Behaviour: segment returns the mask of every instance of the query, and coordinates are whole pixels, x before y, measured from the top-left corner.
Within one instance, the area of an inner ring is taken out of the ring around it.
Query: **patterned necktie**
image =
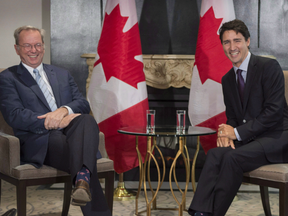
[[[238,68],[237,73],[238,87],[240,98],[243,105],[243,99],[244,91],[245,83],[243,77],[241,73],[243,72],[241,71],[243,70],[239,69]]]
[[[55,111],[57,108],[55,101],[52,96],[48,89],[47,85],[42,78],[38,70],[39,69],[34,69],[33,72],[35,73],[36,77],[36,81],[38,85],[43,93],[52,111]]]

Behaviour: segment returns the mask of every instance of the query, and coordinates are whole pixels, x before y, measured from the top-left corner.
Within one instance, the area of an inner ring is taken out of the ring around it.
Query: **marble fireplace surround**
[[[195,57],[194,55],[174,55],[144,54],[143,57],[144,71],[147,85],[155,88],[162,89],[166,89],[170,87],[179,88],[185,87],[189,89],[191,85],[192,73]],[[85,59],[88,66],[88,72],[89,70],[88,77],[86,83],[86,93],[89,86],[92,73],[94,65],[95,59],[96,54],[92,53],[86,53],[80,56]]]

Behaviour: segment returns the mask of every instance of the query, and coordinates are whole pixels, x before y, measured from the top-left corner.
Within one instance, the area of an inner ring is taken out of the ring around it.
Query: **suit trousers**
[[[242,182],[244,172],[251,171],[262,166],[270,163],[267,159],[262,145],[258,141],[254,141],[233,149],[230,147],[222,147],[210,149],[207,154],[207,157],[198,182],[197,188],[191,204],[189,208],[188,213],[192,215],[197,211],[210,213],[210,215],[217,216],[224,216],[232,202]]]
[[[91,172],[90,189],[92,197],[92,201],[87,203],[87,205],[80,208],[85,216],[112,216],[104,196],[97,174],[97,160],[96,155],[98,150],[99,140],[99,129],[97,123],[91,115],[83,114],[72,120],[68,126],[62,130],[54,130],[50,132],[49,139],[48,148],[44,164],[48,165],[71,174],[71,180],[74,185],[75,181],[75,177],[84,164]]]

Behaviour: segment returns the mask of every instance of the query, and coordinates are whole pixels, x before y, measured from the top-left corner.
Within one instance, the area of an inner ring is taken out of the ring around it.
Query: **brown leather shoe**
[[[91,200],[91,195],[89,185],[86,181],[82,180],[79,180],[76,184],[72,192],[72,196],[71,194],[72,200],[72,205],[81,206],[85,206],[87,202],[90,202]]]

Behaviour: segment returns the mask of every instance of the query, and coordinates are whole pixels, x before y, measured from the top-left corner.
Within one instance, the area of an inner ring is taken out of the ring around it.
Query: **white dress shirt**
[[[57,106],[55,98],[50,84],[48,80],[47,74],[46,73],[43,68],[43,64],[42,63],[36,68],[39,72],[39,73],[46,84],[50,94],[51,94],[52,98],[55,102],[56,106]],[[26,69],[28,70],[32,77],[36,80],[36,76],[34,72],[32,71],[35,69],[27,65],[22,62],[21,62]],[[67,108],[68,112],[68,115],[74,113],[72,109],[68,106],[60,106],[63,107]]]

